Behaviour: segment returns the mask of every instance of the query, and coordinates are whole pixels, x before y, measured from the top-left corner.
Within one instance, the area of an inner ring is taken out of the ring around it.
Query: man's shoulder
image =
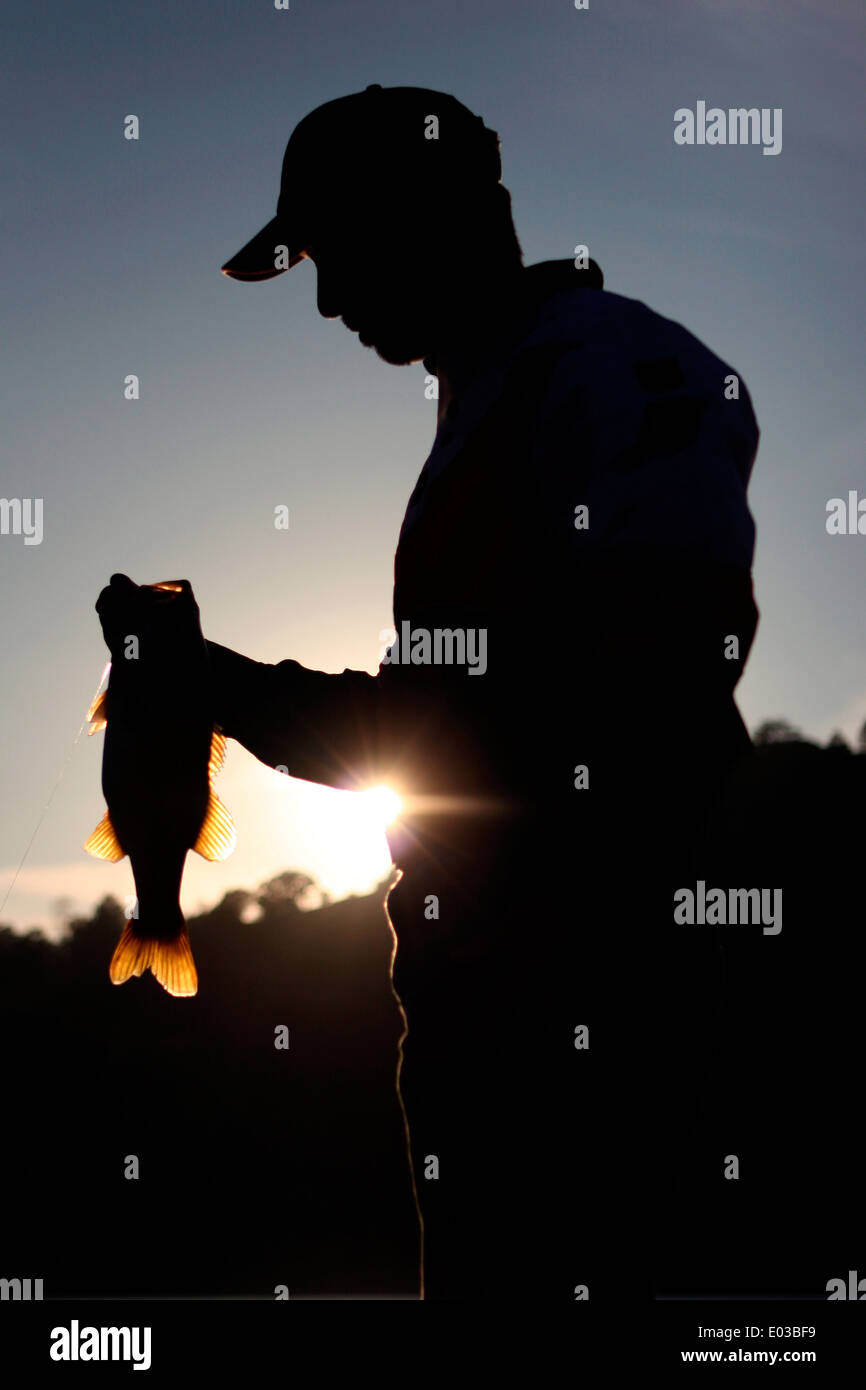
[[[599,285],[570,284],[567,275],[562,275],[557,286],[555,277],[518,349],[521,353],[540,347],[560,347],[563,353],[580,349],[597,350],[604,349],[608,360],[618,357],[639,360],[663,351],[676,351],[691,359],[706,357],[715,362],[721,361],[704,342],[683,324],[662,314],[643,301],[616,293]]]
[[[737,373],[681,325],[638,301],[601,289],[566,289],[549,297],[514,359],[510,387],[524,411],[531,444],[535,493],[556,527],[587,555],[616,544],[690,545],[747,571],[753,555],[754,527],[745,494],[757,451],[759,432],[748,392]],[[583,504],[592,524],[576,531],[574,503]]]
[[[602,288],[571,287],[566,283],[546,298],[518,347],[511,366],[512,381],[537,379],[546,388],[533,394],[545,414],[567,404],[570,411],[589,406],[593,412],[656,409],[658,400],[704,400],[720,406],[727,402],[730,416],[757,442],[759,434],[747,386],[739,373],[682,324],[659,313],[645,303]],[[730,402],[740,403],[731,411]]]

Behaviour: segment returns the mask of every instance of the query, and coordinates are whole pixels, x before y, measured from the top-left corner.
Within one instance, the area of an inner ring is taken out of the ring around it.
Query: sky
[[[43,499],[42,543],[0,534],[0,648],[5,656],[0,734],[0,902],[31,845],[0,921],[57,934],[63,908],[85,913],[106,894],[132,894],[131,868],[90,860],[81,845],[105,810],[99,783],[102,736],[75,738],[107,657],[93,603],[116,570],[144,583],[184,577],[194,585],[205,636],[265,662],[291,657],[316,670],[377,670],[380,632],[390,626],[394,552],[405,505],[434,439],[436,403],[425,397],[423,366],[390,367],[315,307],[315,268],[309,261],[268,283],[240,284],[220,275],[220,266],[275,214],[283,149],[295,124],[316,105],[371,84],[424,86],[453,93],[497,131],[525,263],[572,256],[582,242],[603,268],[606,287],[682,323],[744,378],[762,431],[749,499],[758,526],[754,578],[761,623],[737,698],[748,727],[780,715],[822,742],[837,728],[853,739],[866,716],[866,654],[862,638],[866,535],[827,535],[827,500],[865,492],[862,323],[864,17],[856,0],[593,1],[579,12],[569,0],[400,0],[293,0],[286,11],[266,2],[11,3],[4,16],[2,277],[3,343],[0,497]],[[238,848],[224,865],[189,857],[181,902],[190,913],[290,867],[307,871],[334,897],[368,891],[389,869],[375,803],[281,776],[233,742],[217,790],[238,825]],[[782,148],[674,144],[675,110],[696,105],[782,109]],[[139,375],[140,400],[124,400],[126,374]],[[124,139],[126,115],[139,116],[139,140]],[[277,505],[289,507],[289,530],[273,528]]]

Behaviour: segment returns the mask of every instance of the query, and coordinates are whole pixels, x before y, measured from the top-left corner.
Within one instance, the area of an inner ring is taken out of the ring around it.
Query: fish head
[[[129,638],[136,638],[138,646],[167,650],[172,647],[180,651],[188,642],[204,648],[199,609],[189,580],[162,581],[154,584],[137,585],[124,574],[115,574],[99,595],[96,605],[104,636],[116,667],[120,667],[122,658],[130,659]]]

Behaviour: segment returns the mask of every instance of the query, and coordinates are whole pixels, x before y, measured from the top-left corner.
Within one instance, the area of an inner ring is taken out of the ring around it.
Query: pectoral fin
[[[84,849],[94,857],[107,861],[116,862],[124,858],[127,853],[120,844],[108,812],[106,812],[102,819],[84,844]]]
[[[210,782],[218,774],[223,765],[226,749],[226,737],[214,727],[211,741],[208,771],[208,775]]]
[[[206,815],[193,849],[207,860],[218,861],[226,859],[232,852],[236,843],[237,833],[232,818],[211,788]]]

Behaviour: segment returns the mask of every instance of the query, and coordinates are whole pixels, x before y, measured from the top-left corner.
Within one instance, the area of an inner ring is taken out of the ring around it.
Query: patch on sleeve
[[[650,401],[644,409],[637,442],[618,455],[609,465],[611,471],[619,474],[632,472],[654,459],[679,452],[695,443],[698,437],[702,418],[707,408],[707,401],[698,397],[682,396],[669,401]]]
[[[644,359],[633,364],[634,373],[643,389],[649,393],[665,392],[681,388],[686,382],[677,357],[666,357],[655,359]]]

